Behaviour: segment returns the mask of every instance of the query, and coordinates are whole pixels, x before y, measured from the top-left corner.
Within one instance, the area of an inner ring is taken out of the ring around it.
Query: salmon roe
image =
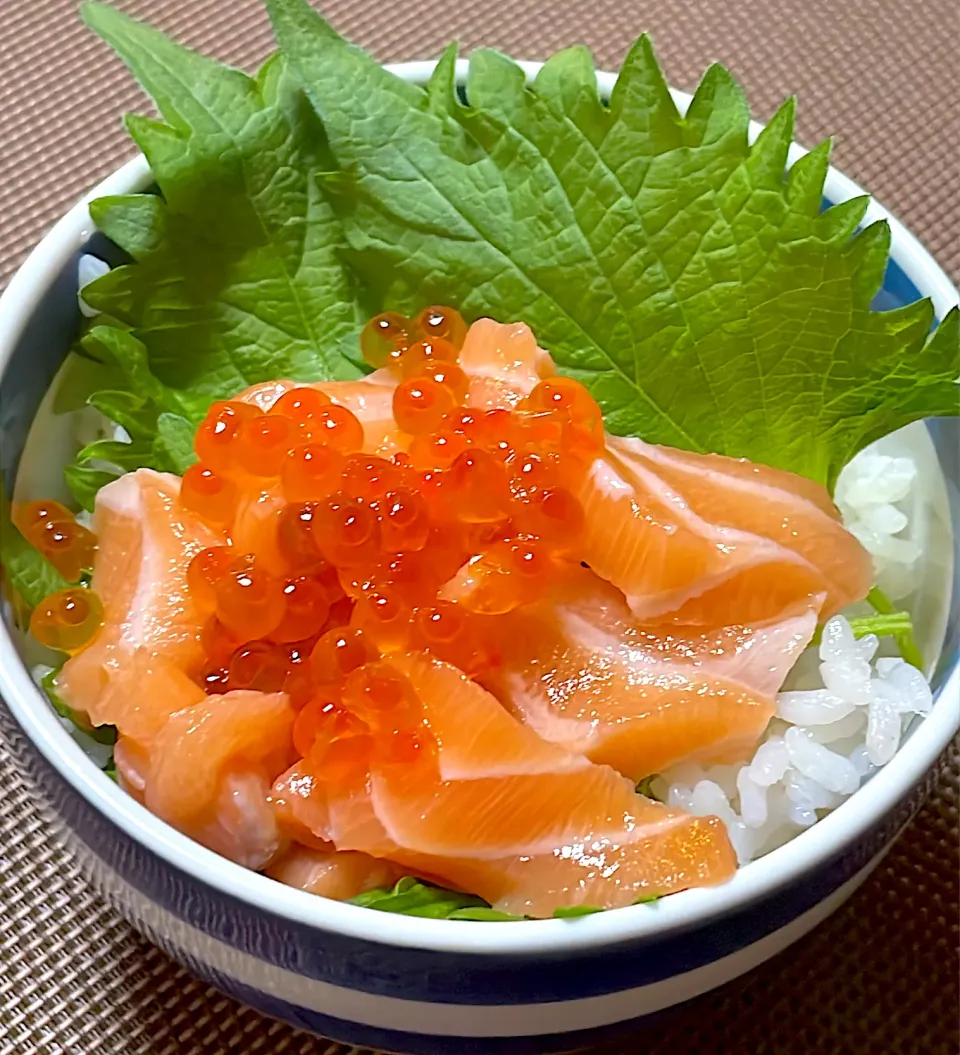
[[[79,580],[83,572],[92,569],[96,550],[96,537],[91,531],[76,521],[73,513],[60,503],[53,500],[37,500],[15,506],[12,512],[12,520],[19,531],[68,581],[75,582]]]
[[[37,641],[49,648],[69,653],[79,652],[92,641],[103,623],[103,610],[97,594],[91,590],[80,587],[72,587],[50,594],[33,610],[30,620],[30,630]]]
[[[394,374],[393,413],[406,450],[388,457],[368,452],[362,421],[327,388],[290,387],[268,408],[234,400],[213,404],[195,436],[198,463],[184,474],[180,502],[224,540],[193,555],[186,570],[187,590],[202,625],[198,641],[204,657],[196,678],[209,694],[244,689],[287,692],[298,713],[293,732],[297,752],[317,763],[324,780],[363,774],[372,766],[428,759],[437,749],[415,690],[390,657],[423,650],[476,677],[498,663],[492,619],[541,597],[561,561],[575,560],[585,520],[578,495],[590,462],[604,442],[600,410],[584,386],[559,376],[543,380],[514,408],[469,407],[470,379],[458,361],[468,328],[457,311],[434,305],[411,319],[388,311],[369,321],[359,337],[365,361]],[[50,503],[22,510],[22,530],[32,538],[55,530],[82,540],[88,563],[95,543],[63,508]],[[84,620],[67,630],[53,600],[35,618],[44,640],[72,646],[94,632]]]
[[[390,657],[423,650],[475,677],[499,664],[492,620],[543,595],[560,562],[576,560],[585,520],[578,492],[604,440],[601,411],[584,386],[569,377],[547,377],[513,409],[469,407],[470,380],[458,361],[468,327],[452,308],[431,305],[412,319],[388,311],[370,320],[359,336],[363,355],[371,367],[386,367],[397,378],[392,410],[407,449],[388,458],[365,452],[364,425],[352,411],[310,384],[289,388],[267,409],[237,399],[213,404],[194,437],[198,462],[183,474],[179,503],[223,541],[194,553],[183,571],[203,657],[192,675],[209,695],[239,690],[286,693],[297,710],[292,739],[298,753],[316,764],[320,780],[364,779],[370,768],[434,760],[438,748],[415,688]],[[93,566],[97,538],[54,500],[17,505],[12,516],[20,532],[72,582]],[[32,613],[29,625],[38,642],[74,654],[94,640],[103,622],[103,608],[95,591],[77,586],[49,595]]]

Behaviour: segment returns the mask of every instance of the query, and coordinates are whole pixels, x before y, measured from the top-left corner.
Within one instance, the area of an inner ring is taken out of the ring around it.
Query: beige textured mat
[[[831,132],[837,139],[836,162],[911,225],[956,281],[960,276],[960,70],[957,63],[960,8],[955,0],[845,0],[539,0],[330,0],[324,9],[337,26],[385,60],[432,56],[453,36],[469,47],[488,42],[519,57],[538,58],[572,41],[589,43],[602,66],[615,67],[629,39],[649,29],[673,84],[690,89],[709,61],[722,59],[746,85],[756,115],[763,118],[791,90],[800,95],[799,139],[809,144]],[[653,1055],[956,1055],[960,1050],[960,999],[958,995],[958,755],[947,758],[939,788],[907,833],[853,901],[802,943],[755,972],[605,1052]],[[86,886],[47,828],[17,772],[16,745],[0,744],[0,1055],[196,1055],[225,1052],[301,1055],[341,1055],[346,1050],[278,1025],[206,988],[131,931]],[[131,153],[119,125],[122,109],[144,105],[119,64],[79,25],[72,0],[0,0],[0,284],[64,207]],[[269,34],[257,0],[126,0],[122,7],[225,59],[249,67],[269,49]]]

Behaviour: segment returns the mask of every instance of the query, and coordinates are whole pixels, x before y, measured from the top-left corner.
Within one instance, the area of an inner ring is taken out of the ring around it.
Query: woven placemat
[[[507,0],[329,0],[324,9],[339,28],[386,60],[432,56],[454,36],[467,48],[486,42],[520,57],[538,58],[575,41],[591,45],[601,66],[616,67],[628,41],[648,29],[673,83],[690,90],[709,61],[722,60],[747,87],[755,114],[765,118],[789,92],[800,93],[799,139],[809,145],[829,133],[837,137],[836,162],[908,223],[956,280],[960,274],[960,117],[956,47],[960,13],[956,0],[928,0],[911,6],[889,0],[847,0],[842,6],[813,0]],[[960,1050],[958,980],[958,756],[955,750],[944,761],[941,781],[928,804],[859,894],[815,933],[760,969],[604,1051],[653,1055],[861,1055],[956,1055]],[[0,746],[0,1055],[195,1055],[225,1052],[301,1055],[344,1055],[347,1050],[271,1022],[204,986],[139,937],[90,891],[33,804],[33,794],[18,776],[16,744]],[[122,69],[78,23],[73,0],[1,0],[0,30],[0,285],[52,221],[78,196],[131,153],[118,122],[121,110],[144,105]],[[250,68],[268,51],[270,36],[257,0],[126,0],[125,9],[228,61]]]

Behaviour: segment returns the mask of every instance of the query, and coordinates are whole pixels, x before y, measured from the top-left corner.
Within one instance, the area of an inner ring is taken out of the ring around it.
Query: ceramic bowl
[[[745,867],[723,887],[683,892],[656,903],[575,919],[506,924],[430,920],[380,913],[315,897],[251,873],[192,842],[147,812],[106,777],[70,736],[35,686],[7,627],[0,627],[0,714],[12,749],[95,884],[138,929],[213,985],[261,1011],[306,1029],[365,1047],[409,1053],[515,1053],[569,1050],[708,990],[759,964],[811,930],[860,885],[922,803],[938,758],[957,730],[960,705],[960,590],[953,570],[955,546],[948,540],[937,575],[944,602],[941,657],[932,677],[937,701],[929,717],[912,729],[898,754],[853,797],[791,842]],[[81,252],[111,253],[94,229],[86,205],[93,197],[143,190],[151,181],[144,158],[135,159],[93,190],[54,227],[25,262],[0,300],[0,469],[8,486],[15,480],[32,421],[78,327],[77,264]],[[911,234],[879,205],[872,204],[866,220],[888,218],[892,231],[892,256],[879,302],[889,308],[929,295],[940,318],[958,298],[948,279]],[[960,476],[960,420],[932,422],[914,440],[925,459],[957,526]],[[854,183],[831,169],[825,195],[832,204],[863,193]],[[393,69],[422,84],[433,64],[412,62]],[[43,448],[47,471],[56,475],[63,462],[52,436]],[[608,94],[615,76],[599,74],[600,87]],[[682,109],[690,97],[675,93]]]

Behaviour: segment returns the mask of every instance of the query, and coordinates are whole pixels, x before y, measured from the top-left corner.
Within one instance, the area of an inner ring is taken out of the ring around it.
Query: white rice
[[[847,528],[873,556],[877,585],[895,601],[909,595],[915,581],[914,568],[921,554],[920,534],[923,518],[918,515],[921,501],[920,489],[914,486],[918,470],[913,458],[892,456],[867,448],[855,457],[839,476],[834,497]]]
[[[873,634],[856,641],[848,620],[839,614],[826,624],[819,649],[819,686],[779,692],[775,715],[749,764],[733,766],[679,765],[654,780],[652,792],[669,803],[686,808],[697,815],[717,814],[726,823],[741,864],[788,841],[858,789],[871,773],[894,757],[907,724],[933,707],[930,687],[922,673],[898,657],[877,655],[880,642]],[[834,495],[846,525],[873,557],[878,585],[898,601],[910,592],[914,566],[920,555],[920,545],[910,528],[919,519],[920,498],[914,485],[918,470],[912,458],[886,456],[868,448],[856,457],[842,472]]]

